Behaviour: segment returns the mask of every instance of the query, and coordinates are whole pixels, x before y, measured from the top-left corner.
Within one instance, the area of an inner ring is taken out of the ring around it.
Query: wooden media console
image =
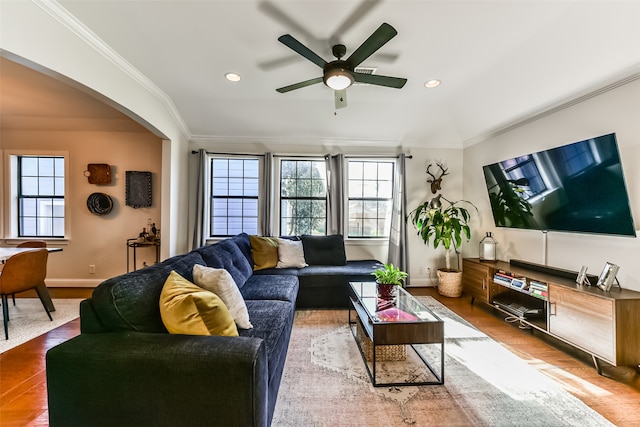
[[[600,360],[616,366],[638,366],[640,362],[640,292],[614,287],[607,293],[595,286],[578,285],[574,280],[578,273],[519,261],[506,262],[500,261],[481,261],[476,258],[465,258],[463,262],[463,285],[465,293],[471,296],[471,303],[479,300],[510,316],[514,316],[524,325],[552,336],[586,352],[591,355],[597,371],[601,374]]]

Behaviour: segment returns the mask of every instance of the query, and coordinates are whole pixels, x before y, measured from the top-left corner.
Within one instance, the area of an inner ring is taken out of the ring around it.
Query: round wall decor
[[[106,194],[97,192],[90,195],[87,200],[87,206],[89,211],[94,214],[99,215],[104,215],[110,213],[113,207],[113,202],[110,196]]]

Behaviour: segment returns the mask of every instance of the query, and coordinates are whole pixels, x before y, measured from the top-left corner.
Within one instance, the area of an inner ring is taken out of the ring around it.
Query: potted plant
[[[402,281],[405,280],[408,275],[406,272],[402,271],[391,263],[383,264],[383,267],[376,269],[372,274],[376,279],[378,290],[378,296],[384,299],[388,299],[392,298],[395,292],[395,286],[402,286]]]
[[[408,216],[425,244],[432,242],[435,250],[441,245],[445,247],[445,269],[438,269],[439,284],[438,289],[439,293],[445,296],[459,297],[462,293],[461,274],[459,270],[451,268],[451,250],[460,248],[464,236],[468,242],[470,238],[470,230],[469,223],[471,216],[467,209],[458,205],[466,203],[477,209],[472,203],[464,200],[453,202],[444,199],[441,194],[437,197],[419,205]],[[448,205],[444,206],[439,199],[443,198]]]

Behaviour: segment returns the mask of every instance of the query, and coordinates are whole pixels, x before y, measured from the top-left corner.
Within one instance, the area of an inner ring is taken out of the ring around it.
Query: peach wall
[[[126,272],[126,239],[137,235],[147,223],[149,217],[162,229],[161,218],[162,142],[159,138],[148,133],[102,132],[50,132],[5,130],[0,133],[2,150],[60,150],[69,152],[69,193],[67,197],[67,213],[70,219],[69,241],[49,245],[62,247],[64,251],[50,255],[47,282],[48,286],[94,286],[104,279]],[[152,171],[152,207],[135,209],[125,205],[125,174],[126,170]],[[89,184],[87,178],[83,175],[88,163],[108,163],[112,169],[112,183],[108,185]],[[111,213],[101,216],[89,213],[86,203],[87,197],[94,192],[107,193],[114,201],[114,207]],[[138,268],[144,261],[153,262],[152,249],[145,248],[138,251]],[[95,274],[89,274],[89,265],[95,265]],[[2,217],[3,229],[8,230],[6,218]]]

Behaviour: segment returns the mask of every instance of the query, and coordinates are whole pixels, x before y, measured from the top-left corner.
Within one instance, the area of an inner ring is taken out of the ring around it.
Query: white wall
[[[498,242],[498,259],[519,259],[544,264],[546,254],[547,265],[578,271],[582,265],[587,265],[589,273],[598,275],[607,261],[620,265],[618,278],[623,288],[640,290],[638,254],[640,250],[640,239],[634,238],[552,232],[547,233],[546,252],[543,232],[496,228],[493,221],[481,166],[517,156],[567,144],[610,133],[616,133],[636,228],[640,226],[640,117],[640,78],[560,111],[465,149],[464,154],[464,196],[475,203],[481,211],[480,222],[474,230],[473,243],[464,250],[465,256],[478,257],[477,244],[486,231],[492,231]]]
[[[414,157],[407,160],[407,201],[409,210],[432,197],[430,186],[426,181],[428,176],[425,172],[429,163],[433,163],[432,172],[435,167],[435,162],[443,163],[450,174],[444,177],[441,192],[447,199],[454,201],[462,198],[462,149],[402,147],[401,145],[384,147],[380,146],[363,146],[362,142],[354,143],[347,141],[297,145],[277,143],[270,141],[242,142],[232,142],[216,141],[210,142],[191,143],[191,150],[197,150],[202,147],[211,152],[226,153],[245,153],[258,154],[269,152],[280,155],[295,154],[313,155],[336,154],[342,153],[349,156],[366,155],[384,155],[395,156],[401,151]],[[444,267],[444,250],[425,246],[413,227],[409,224],[408,232],[409,236],[409,249],[411,285],[436,285],[435,268]],[[378,259],[386,262],[387,254],[387,242],[364,239],[346,240],[347,257],[352,260],[363,259]],[[196,155],[189,160],[191,174],[189,194],[193,196],[195,191]],[[192,196],[189,202],[190,210],[193,210],[194,201]],[[432,277],[428,277],[428,268],[432,269]]]

